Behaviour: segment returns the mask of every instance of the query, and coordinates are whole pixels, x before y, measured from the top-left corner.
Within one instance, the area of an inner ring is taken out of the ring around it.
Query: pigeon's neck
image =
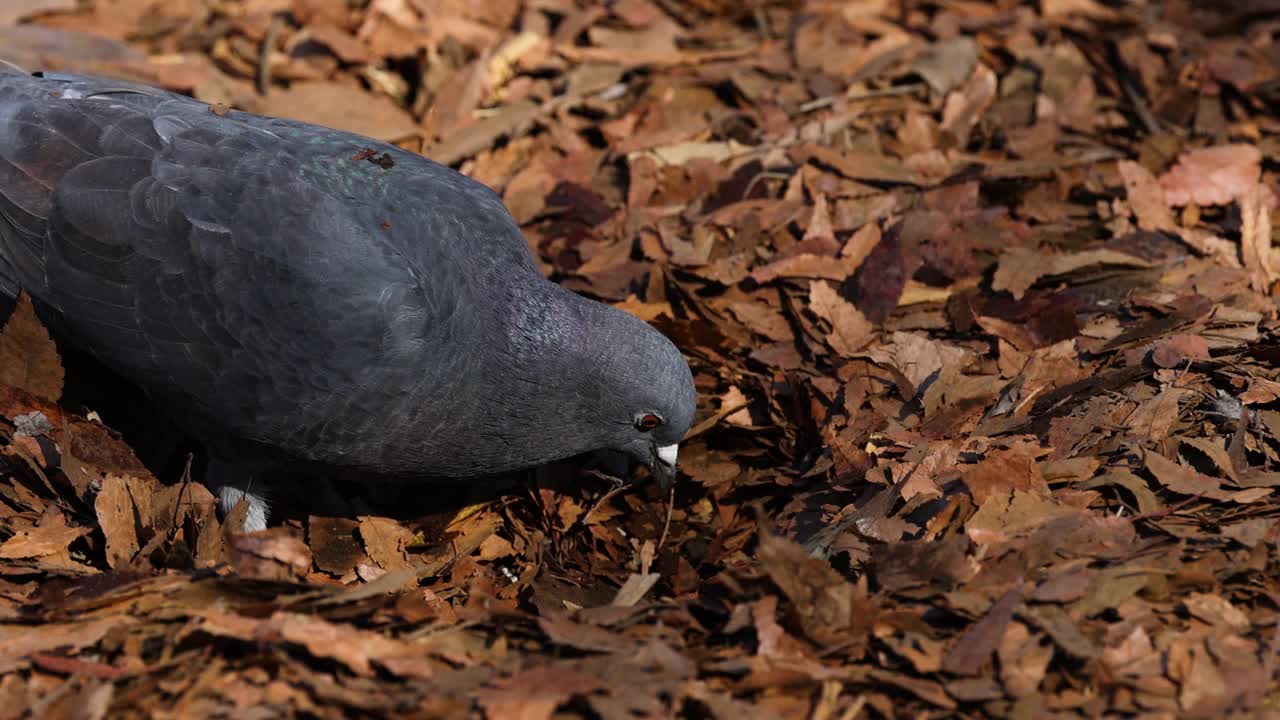
[[[556,394],[541,393],[527,397],[528,405],[540,408],[561,398],[580,396],[585,383],[612,363],[618,347],[610,341],[609,316],[616,311],[600,303],[589,300],[550,281],[529,289],[527,299],[518,306],[522,309],[507,326],[505,341],[509,360],[503,360],[528,386],[546,390],[556,390]]]
[[[566,352],[573,354],[580,353],[591,344],[592,333],[601,323],[604,306],[576,294],[550,281],[534,284],[526,289],[524,301],[519,304],[520,311],[514,315],[507,329],[507,339],[512,351],[536,362],[546,361],[553,362],[564,357]]]
[[[610,344],[608,314],[617,311],[580,296],[546,280],[520,290],[522,297],[509,306],[520,309],[502,324],[504,334],[484,350],[483,379],[475,385],[485,388],[483,397],[476,397],[465,411],[480,413],[487,421],[469,422],[465,425],[484,436],[474,438],[484,466],[493,469],[517,469],[539,462],[572,456],[601,446],[599,414],[601,380],[614,364],[618,349]]]

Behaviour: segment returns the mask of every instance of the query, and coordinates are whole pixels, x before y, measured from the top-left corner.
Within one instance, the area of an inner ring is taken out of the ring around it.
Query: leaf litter
[[[81,363],[59,351],[25,296],[0,335],[0,715],[19,717],[359,716],[541,718],[1257,717],[1273,713],[1278,697],[1280,391],[1276,259],[1277,27],[1271,14],[1189,2],[893,3],[454,1],[44,2],[0,12],[1,58],[24,65],[119,76],[192,94],[221,115],[231,109],[276,113],[362,132],[449,163],[502,193],[545,271],[561,283],[637,314],[671,336],[690,357],[702,401],[673,495],[645,483],[613,485],[579,463],[556,463],[495,492],[352,487],[364,504],[353,518],[281,509],[282,524],[257,534],[236,533],[244,507],[223,518],[186,463],[158,461],[148,440],[167,424],[141,405],[85,404]]]

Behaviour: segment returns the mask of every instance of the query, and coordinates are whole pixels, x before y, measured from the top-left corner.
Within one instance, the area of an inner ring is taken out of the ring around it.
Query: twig
[[[827,107],[831,105],[842,96],[849,102],[853,102],[902,95],[911,94],[928,87],[925,82],[918,82],[875,90],[870,90],[858,92],[848,92],[817,98],[801,105],[798,110],[802,113],[806,113]]]
[[[271,76],[271,55],[277,42],[283,23],[283,17],[275,14],[266,32],[260,49],[259,62],[257,70],[256,82],[258,91],[261,95],[266,95],[270,86]]]
[[[626,482],[620,478],[608,475],[597,470],[592,470],[587,473],[592,476],[612,482],[614,486],[598,499],[588,511],[582,515],[579,521],[585,526],[589,517],[605,502],[622,491],[627,488]]]
[[[1117,81],[1127,100],[1149,134],[1158,135],[1163,131],[1159,121],[1151,111],[1131,71],[1121,56],[1117,45],[1113,42],[1108,42],[1106,46],[1107,60],[1112,67]]]
[[[744,401],[723,409],[696,426],[687,433],[682,440],[682,442],[687,441],[704,433],[711,429],[722,420],[730,415],[748,406],[750,402]]]
[[[178,494],[170,529],[170,540],[176,533],[179,517],[179,511],[182,506],[182,496],[190,484],[191,480],[191,471],[194,454],[189,452],[181,478],[181,483]]]
[[[675,484],[672,482],[668,498],[665,523],[657,545],[657,550],[661,550],[667,538],[672,518],[673,512],[675,488]]]
[[[756,174],[748,184],[742,195],[743,200],[750,199],[751,194],[758,182],[764,179],[790,180],[792,175],[777,171],[769,171],[765,170]]]
[[[1174,514],[1197,501],[1204,500],[1205,496],[1202,494],[1196,494],[1180,502],[1160,510],[1135,515],[1131,516],[1127,519],[1131,524],[1141,520],[1147,520],[1159,518]]]

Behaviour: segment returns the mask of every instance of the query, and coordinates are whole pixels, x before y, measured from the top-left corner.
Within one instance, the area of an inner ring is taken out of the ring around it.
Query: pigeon
[[[0,294],[30,296],[59,339],[81,349],[141,389],[209,452],[207,477],[225,512],[243,499],[248,502],[247,531],[267,527],[269,470],[314,465],[419,482],[484,477],[602,450],[618,451],[648,466],[664,485],[674,478],[679,442],[693,421],[697,396],[688,363],[670,339],[637,317],[566,289],[543,276],[518,226],[494,191],[446,166],[373,139],[310,124],[230,110],[149,86],[83,75],[0,70]]]

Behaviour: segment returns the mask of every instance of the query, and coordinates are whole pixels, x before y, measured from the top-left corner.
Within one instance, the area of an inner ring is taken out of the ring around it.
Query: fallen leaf
[[[293,119],[364,135],[379,141],[391,142],[418,134],[418,128],[412,117],[391,99],[383,95],[371,93],[347,85],[321,81],[294,83],[287,89],[273,88],[265,97],[246,109],[255,112]]]
[[[996,98],[998,81],[994,72],[984,64],[978,63],[966,82],[948,94],[944,103],[940,129],[945,136],[949,136],[957,147],[963,148],[968,145],[969,138],[974,128]]]
[[[1192,615],[1211,624],[1223,626],[1239,632],[1246,631],[1253,625],[1245,613],[1220,596],[1212,594],[1191,592],[1182,601],[1188,612]]]
[[[91,528],[69,526],[60,512],[52,511],[43,515],[39,525],[29,530],[20,530],[0,544],[0,559],[39,558],[52,558],[61,565],[69,565],[71,561],[68,552],[68,546],[77,539],[91,532]]]
[[[989,658],[998,648],[1006,630],[1023,601],[1021,593],[1011,590],[1003,595],[980,620],[969,627],[946,655],[943,661],[943,670],[960,675],[977,675]]]
[[[1047,256],[1028,248],[1015,247],[1005,251],[1001,256],[998,267],[992,281],[992,290],[1009,290],[1015,299],[1021,299],[1029,288],[1042,278],[1064,274],[1093,265],[1109,265],[1140,268],[1151,267],[1150,263],[1133,256],[1109,250],[1094,250],[1068,255],[1053,254]]]
[[[37,317],[30,297],[23,291],[19,296],[16,307],[0,332],[0,384],[22,389],[38,398],[56,403],[62,394],[64,373],[57,350],[48,332]]]
[[[29,666],[31,655],[58,650],[76,652],[96,644],[115,629],[134,625],[137,621],[126,615],[116,614],[103,617],[87,619],[81,622],[54,623],[48,622],[40,625],[38,632],[33,632],[29,626],[0,624],[0,674],[6,674]]]
[[[1045,637],[1032,634],[1024,624],[1015,621],[1008,625],[997,649],[997,656],[1000,661],[1000,676],[1003,684],[1012,697],[1025,697],[1034,694],[1039,688],[1054,654],[1054,645]]]
[[[1265,185],[1257,184],[1247,190],[1239,197],[1242,218],[1241,241],[1241,254],[1253,288],[1257,292],[1266,293],[1280,275],[1280,271],[1273,266],[1272,245],[1271,212],[1276,207],[1276,198]]]
[[[1174,368],[1184,366],[1188,361],[1207,360],[1211,358],[1207,343],[1203,337],[1197,335],[1177,334],[1158,340],[1152,352],[1152,361],[1158,366],[1164,368]]]
[[[369,556],[384,569],[390,571],[402,570],[411,567],[404,549],[412,541],[413,533],[392,519],[381,517],[367,517],[360,517],[359,532]]]
[[[636,605],[650,590],[662,576],[656,573],[633,573],[619,589],[611,604],[616,606],[627,607]]]
[[[869,629],[871,618],[863,614],[871,608],[867,600],[861,597],[857,589],[837,573],[826,561],[810,556],[802,546],[791,540],[767,534],[760,536],[760,561],[770,578],[794,604],[807,635],[820,643],[849,642],[854,639],[849,631],[853,627]]]
[[[95,511],[99,524],[106,538],[106,551],[108,564],[115,569],[127,566],[140,549],[136,528],[135,508],[126,479],[122,476],[108,475],[102,482],[102,486],[95,500]]]
[[[982,505],[994,494],[1007,494],[1015,490],[1040,494],[1044,496],[1049,496],[1049,488],[1040,471],[1035,459],[1017,451],[997,451],[990,454],[970,470],[964,474],[963,479],[973,497],[975,503]]]
[[[314,554],[315,565],[319,569],[341,577],[352,571],[359,562],[365,559],[365,553],[359,539],[358,533],[359,523],[350,519],[312,516],[308,521],[308,542]]]
[[[580,673],[562,663],[527,669],[512,676],[499,680],[494,688],[486,688],[477,692],[476,699],[491,720],[503,719],[520,720],[549,720],[558,706],[576,696],[582,696],[602,689],[599,680]]]
[[[1167,202],[1174,207],[1193,203],[1203,206],[1228,204],[1243,197],[1257,186],[1261,170],[1261,152],[1252,145],[1234,144],[1192,150],[1180,156],[1176,165],[1159,178],[1159,185],[1163,188]]]
[[[8,0],[4,6],[0,8],[0,25],[14,25],[24,20],[46,13],[65,12],[75,10],[79,4],[74,0]]]
[[[842,356],[851,357],[872,341],[876,333],[875,329],[857,309],[854,305],[841,298],[834,288],[824,281],[810,281],[810,309],[817,315],[830,323],[832,329],[825,339],[833,350]]]
[[[283,528],[272,528],[267,530],[249,533],[231,532],[227,542],[230,563],[238,573],[251,578],[282,580],[305,577],[311,568],[313,557],[310,549],[299,539],[291,535]],[[232,517],[228,516],[227,525],[233,528]]]
[[[938,42],[930,46],[916,58],[912,66],[912,71],[922,77],[929,85],[931,90],[938,96],[945,95],[971,75],[978,58],[978,45],[972,38],[967,36],[958,36],[951,39]]]
[[[434,676],[435,670],[414,644],[340,624],[331,623],[321,618],[278,610],[267,618],[257,619],[218,609],[209,608],[201,612],[199,625],[194,629],[209,635],[232,637],[248,642],[257,642],[260,638],[275,637],[304,648],[315,657],[331,659],[343,664],[355,674],[368,677],[374,674],[373,663],[380,664],[398,676],[423,680]]]
[[[1118,167],[1125,184],[1127,198],[1142,229],[1155,231],[1166,230],[1172,231],[1177,227],[1172,213],[1165,199],[1164,191],[1154,176],[1144,167],[1136,162],[1125,160],[1119,163]]]

